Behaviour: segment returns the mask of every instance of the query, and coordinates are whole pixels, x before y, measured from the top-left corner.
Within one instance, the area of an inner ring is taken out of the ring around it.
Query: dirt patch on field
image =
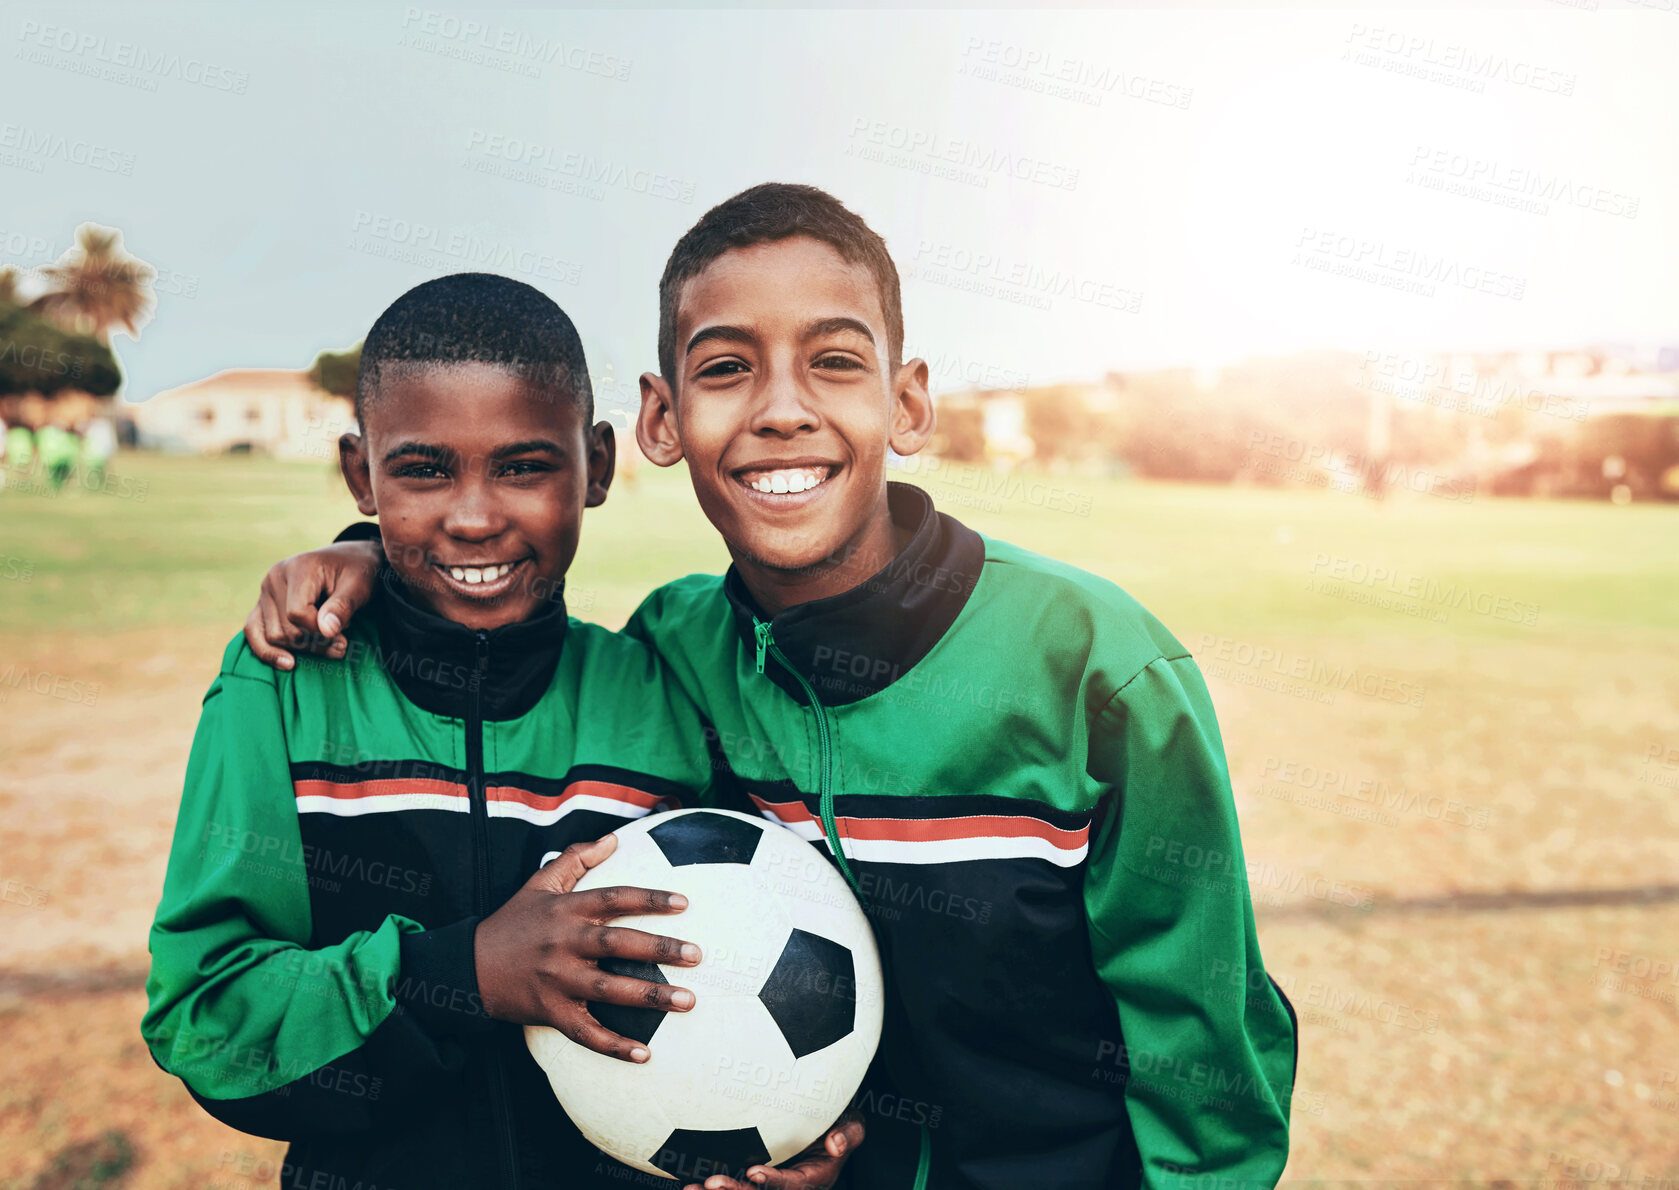
[[[159,1072],[139,1036],[138,1025],[146,1004],[143,991],[129,991],[27,998],[0,993],[0,1051],[5,1053],[6,1076],[0,1083],[0,1186],[7,1190],[44,1190],[48,1187],[120,1187],[124,1190],[238,1190],[277,1183],[284,1145],[229,1130],[200,1109],[178,1081]]]
[[[1264,954],[1301,1016],[1302,1049],[1289,1180],[1355,1181],[1578,1182],[1612,1168],[1634,1184],[1679,1175],[1679,921],[1672,839],[1679,836],[1679,800],[1665,778],[1679,772],[1652,744],[1679,739],[1679,674],[1613,643],[1518,641],[1475,652],[1452,640],[1314,638],[1276,647],[1363,667],[1379,679],[1367,689],[1270,689],[1258,667],[1208,668],[1232,769]],[[17,686],[5,692],[6,760],[0,771],[0,1055],[0,1190],[70,1185],[241,1190],[277,1182],[282,1146],[237,1134],[208,1118],[151,1060],[139,1038],[147,927],[158,895],[199,700],[214,674],[225,632],[153,632],[0,640],[15,663],[52,671],[44,693]],[[1424,690],[1413,703],[1382,696],[1384,676]]]

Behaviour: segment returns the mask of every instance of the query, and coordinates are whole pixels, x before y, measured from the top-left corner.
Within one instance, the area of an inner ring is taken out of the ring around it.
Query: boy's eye
[[[697,375],[701,377],[717,377],[740,374],[748,370],[743,361],[731,358],[717,361],[704,367]]]
[[[852,356],[840,355],[826,355],[817,359],[815,366],[827,370],[865,370],[866,365]]]
[[[412,479],[426,479],[447,478],[447,472],[436,463],[426,462],[399,465],[393,471],[393,475],[399,478]]]
[[[549,464],[536,460],[515,460],[502,465],[502,475],[516,478],[536,476],[547,472],[553,469]]]

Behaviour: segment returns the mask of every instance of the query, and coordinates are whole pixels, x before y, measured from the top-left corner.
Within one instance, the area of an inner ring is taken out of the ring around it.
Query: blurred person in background
[[[20,423],[9,428],[5,435],[4,461],[6,469],[24,473],[28,472],[33,463],[35,450],[35,440],[31,429],[26,425]]]
[[[93,489],[99,488],[103,482],[108,462],[117,450],[117,438],[114,426],[108,417],[98,416],[86,422],[82,430],[81,454],[85,485]]]
[[[73,432],[50,421],[38,434],[38,446],[42,464],[50,490],[59,491],[74,468],[79,451],[79,440]]]

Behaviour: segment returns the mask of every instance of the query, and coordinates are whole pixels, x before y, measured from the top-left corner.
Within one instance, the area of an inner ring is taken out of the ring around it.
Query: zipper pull
[[[766,653],[770,643],[771,633],[771,624],[755,619],[756,653],[756,673],[760,675],[765,674],[766,658]]]
[[[489,652],[490,642],[488,633],[482,629],[477,629],[475,635],[475,659],[474,670],[471,677],[471,689],[480,690],[489,670]]]

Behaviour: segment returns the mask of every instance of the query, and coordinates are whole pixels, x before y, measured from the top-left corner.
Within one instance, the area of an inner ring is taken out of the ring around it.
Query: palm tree
[[[149,319],[155,304],[153,282],[157,270],[124,250],[121,231],[89,222],[77,227],[77,244],[62,255],[57,262],[39,270],[51,288],[31,303],[31,308],[48,315],[73,332],[91,335],[108,345],[111,328],[122,328],[130,337],[138,338],[138,327]]]

